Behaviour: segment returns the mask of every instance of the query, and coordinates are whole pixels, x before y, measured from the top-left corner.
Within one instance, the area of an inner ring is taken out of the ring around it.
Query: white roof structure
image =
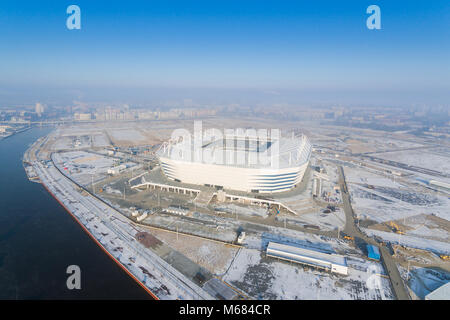
[[[308,265],[310,265],[344,275],[348,275],[348,269],[345,257],[337,254],[330,254],[308,249],[274,242],[269,242],[266,252],[268,256]]]
[[[275,135],[270,137],[266,136],[242,135],[227,135],[205,141],[193,138],[189,133],[170,140],[162,145],[158,152],[159,160],[165,176],[169,179],[179,182],[239,191],[264,193],[281,192],[292,189],[301,182],[308,166],[312,148],[310,143],[306,136],[286,138]]]
[[[440,187],[445,189],[450,190],[450,184],[440,181],[435,180],[431,180],[429,181],[430,185]]]
[[[425,300],[450,300],[450,282],[448,282],[425,296]]]
[[[242,136],[235,135],[231,136],[227,135],[225,137],[198,145],[197,147],[194,141],[187,137],[179,140],[166,142],[158,152],[160,157],[191,162],[205,162],[204,154],[207,154],[214,164],[229,166],[251,168],[265,168],[273,166],[273,160],[276,159],[278,169],[300,166],[309,161],[312,148],[311,144],[306,136],[287,138],[288,137],[269,138]],[[265,157],[268,161],[264,163],[260,161],[261,157]]]

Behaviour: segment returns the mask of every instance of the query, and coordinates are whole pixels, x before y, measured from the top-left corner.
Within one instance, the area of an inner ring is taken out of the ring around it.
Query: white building
[[[430,180],[429,182],[430,186],[440,189],[442,189],[446,191],[450,191],[450,184],[440,181],[434,180]]]
[[[35,111],[39,117],[43,114],[45,110],[44,106],[40,103],[36,103],[35,107]]]
[[[264,193],[286,191],[296,186],[302,179],[309,162],[311,151],[311,145],[306,136],[287,138],[271,138],[255,136],[251,137],[236,135],[228,135],[228,136],[197,145],[191,142],[190,137],[165,143],[159,151],[159,155],[161,166],[166,177],[172,180],[185,183],[210,186],[240,191]]]
[[[75,113],[74,115],[74,119],[77,120],[84,121],[88,121],[92,119],[91,113]]]
[[[107,171],[107,173],[112,175],[116,175],[124,171],[127,167],[126,165],[122,164],[120,165],[119,165],[115,167],[109,168]]]
[[[277,243],[273,242],[269,242],[266,252],[267,256],[294,262],[311,266],[327,270],[336,273],[344,275],[348,275],[348,269],[345,257],[337,254],[330,254],[298,247]]]

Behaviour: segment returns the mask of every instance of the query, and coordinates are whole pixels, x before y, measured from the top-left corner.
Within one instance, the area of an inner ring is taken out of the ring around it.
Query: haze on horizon
[[[375,1],[347,1],[343,3],[332,1],[198,1],[191,3],[180,1],[151,1],[144,3],[132,0],[125,3],[118,1],[76,1],[81,10],[82,30],[67,30],[66,25],[66,7],[72,3],[45,1],[34,2],[28,1],[1,3],[0,16],[0,106],[36,103],[69,103],[75,100],[139,103],[158,103],[190,99],[199,103],[253,103],[368,104],[403,105],[420,104],[448,106],[450,99],[450,5],[448,1]],[[366,8],[373,3],[381,7],[382,30],[366,29]]]

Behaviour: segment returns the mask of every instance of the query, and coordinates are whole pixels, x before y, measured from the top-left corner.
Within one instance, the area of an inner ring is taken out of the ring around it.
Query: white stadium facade
[[[167,178],[175,181],[190,184],[202,185],[246,192],[269,193],[288,191],[296,186],[302,179],[309,162],[312,148],[310,143],[306,136],[286,138],[282,137],[254,136],[234,134],[212,139],[206,143],[195,144],[185,137],[164,143],[158,153],[161,166],[164,173]]]

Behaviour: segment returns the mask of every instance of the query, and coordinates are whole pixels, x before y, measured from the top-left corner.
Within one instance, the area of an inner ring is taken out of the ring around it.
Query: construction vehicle
[[[354,237],[350,236],[343,232],[340,232],[340,235],[341,233],[343,239],[349,241],[354,241]]]
[[[440,257],[441,259],[446,261],[450,261],[450,256],[448,255],[440,255]]]
[[[401,230],[399,226],[394,222],[393,221],[389,221],[387,224],[389,228],[390,227],[392,231],[398,234],[404,235],[405,233],[405,232]]]

